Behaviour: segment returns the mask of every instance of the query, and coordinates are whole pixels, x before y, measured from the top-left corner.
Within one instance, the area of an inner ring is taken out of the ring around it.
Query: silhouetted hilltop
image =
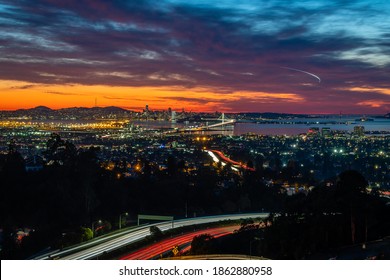
[[[125,118],[129,117],[134,112],[121,108],[112,106],[108,107],[94,107],[90,108],[84,107],[75,107],[59,109],[52,109],[45,106],[38,106],[38,107],[27,109],[20,109],[13,111],[0,111],[0,117],[5,118],[23,118],[40,120],[51,119],[110,119]]]
[[[37,107],[29,109],[19,109],[13,112],[23,114],[30,114],[32,113],[37,114],[42,113],[40,114],[50,113],[54,111],[50,108],[45,106],[37,106]]]
[[[249,113],[240,113],[240,115],[242,115],[248,118],[256,118],[277,119],[281,118],[285,119],[290,118],[305,118],[310,117],[310,115],[304,114],[296,114],[282,113],[266,112],[260,113],[253,112]]]

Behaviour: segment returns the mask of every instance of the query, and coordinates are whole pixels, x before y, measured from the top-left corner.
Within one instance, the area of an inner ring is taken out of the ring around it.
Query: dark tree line
[[[106,169],[99,159],[100,152],[98,148],[78,149],[71,142],[63,140],[59,135],[54,134],[48,139],[46,149],[43,155],[45,162],[43,169],[35,172],[26,172],[24,160],[18,151],[15,143],[10,144],[8,154],[0,160],[0,193],[0,226],[3,230],[4,245],[1,253],[4,258],[24,258],[46,248],[61,248],[86,239],[89,235],[87,229],[92,227],[92,223],[102,219],[95,234],[113,228],[118,228],[118,218],[121,213],[129,212],[128,219],[136,219],[137,214],[149,214],[172,215],[176,217],[189,217],[214,214],[235,213],[241,211],[259,210],[279,204],[279,192],[266,188],[254,174],[245,174],[244,179],[227,171],[223,174],[211,166],[203,166],[209,159],[204,152],[196,151],[192,156],[195,162],[200,163],[195,175],[188,171],[187,162],[173,154],[165,159],[167,170],[161,170],[146,158],[140,158],[138,176],[127,178],[118,175],[125,171],[126,162],[118,162],[113,170]],[[15,233],[18,228],[35,229],[19,243],[15,242]],[[217,184],[225,175],[231,184],[227,187],[222,187]]]
[[[270,215],[267,221],[260,223],[242,224],[241,229],[234,234],[209,244],[207,240],[203,240],[201,250],[210,253],[249,254],[275,259],[312,259],[336,257],[341,250],[353,246],[361,248],[364,243],[390,236],[390,208],[385,200],[374,192],[369,194],[366,192],[367,182],[361,174],[355,171],[350,170],[341,173],[338,177],[337,183],[335,187],[318,186],[306,195],[304,193],[286,198],[282,212]],[[389,252],[381,257],[390,258]]]
[[[378,197],[365,193],[366,182],[360,175],[353,173],[340,174],[337,187],[318,186],[306,196],[302,193],[288,198],[279,187],[267,187],[264,183],[264,177],[280,174],[293,177],[297,168],[292,161],[285,169],[266,170],[262,168],[262,158],[255,159],[246,165],[256,167],[256,172],[246,171],[241,176],[231,170],[231,165],[214,167],[202,164],[210,161],[209,157],[199,150],[195,150],[192,156],[193,162],[200,163],[195,171],[189,171],[186,161],[174,153],[165,159],[167,169],[160,170],[150,159],[139,158],[137,165],[137,177],[127,177],[119,176],[126,171],[126,160],[119,160],[113,169],[108,169],[99,158],[100,152],[98,148],[78,149],[70,142],[64,140],[54,133],[47,142],[47,147],[44,156],[46,163],[39,172],[26,172],[24,160],[18,152],[15,142],[10,143],[7,155],[0,159],[0,226],[3,230],[3,243],[2,258],[24,258],[48,247],[59,248],[88,239],[93,222],[103,220],[94,234],[118,227],[120,213],[128,212],[128,219],[135,219],[137,214],[173,215],[177,218],[242,212],[247,211],[268,211],[282,214],[273,220],[273,226],[266,229],[262,234],[267,242],[260,246],[262,255],[271,254],[275,248],[280,248],[278,258],[285,254],[299,258],[308,253],[331,247],[371,240],[388,234],[386,226],[390,227],[384,218],[389,211]],[[29,227],[35,230],[20,243],[16,243],[14,234],[17,228]],[[288,249],[289,243],[309,242],[310,248],[304,246],[301,253],[291,253]],[[292,240],[292,236],[300,240]],[[279,166],[276,160],[274,165]]]

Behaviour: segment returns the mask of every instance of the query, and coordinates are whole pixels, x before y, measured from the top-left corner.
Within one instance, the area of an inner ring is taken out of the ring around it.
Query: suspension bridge
[[[232,126],[236,123],[236,119],[230,119],[226,118],[224,113],[222,113],[221,116],[215,119],[201,119],[206,122],[205,123],[204,125],[191,127],[180,128],[176,128],[173,130],[168,131],[165,133],[170,133],[189,132],[197,132],[201,131],[218,130],[232,130]],[[213,122],[210,125],[209,122]]]

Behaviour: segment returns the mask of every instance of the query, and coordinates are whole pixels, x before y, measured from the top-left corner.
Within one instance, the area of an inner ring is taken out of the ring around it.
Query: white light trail
[[[295,71],[307,74],[311,76],[316,78],[318,81],[318,83],[321,83],[321,78],[318,76],[312,73],[298,69],[294,68],[286,67],[281,67],[281,68]]]
[[[84,259],[93,259],[105,253],[108,253],[122,247],[137,241],[141,240],[150,235],[150,225],[146,225],[121,232],[121,236],[108,236],[106,240],[94,240],[98,244],[89,243],[72,247],[73,253],[67,250],[51,252],[50,256],[46,254],[45,256],[34,258],[37,259],[49,259],[47,258],[67,260]],[[172,228],[182,227],[192,225],[209,223],[226,220],[235,220],[253,218],[264,218],[268,217],[269,213],[246,213],[242,214],[237,214],[202,217],[178,220],[153,224],[159,228],[163,232]]]
[[[220,160],[215,156],[213,152],[209,151],[207,151],[210,156],[212,157],[213,161],[218,163]]]

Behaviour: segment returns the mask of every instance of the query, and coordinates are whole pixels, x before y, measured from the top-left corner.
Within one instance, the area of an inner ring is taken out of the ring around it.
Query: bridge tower
[[[171,114],[171,123],[176,123],[176,111],[172,111]]]

